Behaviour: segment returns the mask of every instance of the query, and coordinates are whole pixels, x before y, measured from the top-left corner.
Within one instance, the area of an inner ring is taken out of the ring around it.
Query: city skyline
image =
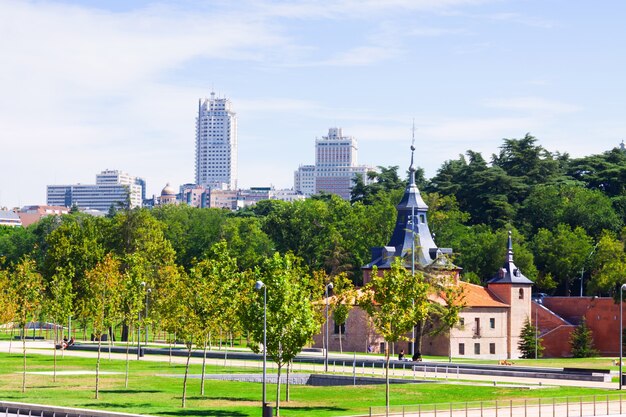
[[[520,138],[530,131],[547,150],[567,152],[575,157],[610,150],[626,138],[626,82],[623,78],[626,32],[621,21],[626,5],[616,0],[597,4],[567,1],[447,0],[340,1],[330,2],[302,1],[182,2],[122,1],[4,1],[0,2],[0,50],[7,59],[0,69],[0,144],[4,158],[0,168],[0,208],[44,203],[47,184],[91,183],[94,172],[115,168],[147,179],[147,195],[157,194],[167,182],[177,185],[194,182],[195,127],[198,97],[207,97],[213,91],[235,103],[238,121],[238,187],[265,186],[292,187],[294,170],[301,164],[313,164],[315,140],[330,126],[341,127],[359,140],[360,164],[405,167],[414,119],[419,152],[415,161],[431,178],[443,162],[471,149],[481,151],[487,160],[505,138]]]

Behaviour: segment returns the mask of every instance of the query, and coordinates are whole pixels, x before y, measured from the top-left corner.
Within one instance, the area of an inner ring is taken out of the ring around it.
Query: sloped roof
[[[502,302],[492,294],[489,290],[482,286],[460,281],[459,284],[464,288],[465,304],[466,307],[492,307],[507,308],[510,306]]]

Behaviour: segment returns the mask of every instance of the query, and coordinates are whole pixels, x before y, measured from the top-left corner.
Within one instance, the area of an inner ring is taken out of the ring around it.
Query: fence
[[[623,402],[622,394],[608,394],[606,395],[596,395],[571,397],[549,398],[519,399],[481,401],[458,403],[391,406],[387,412],[386,407],[370,407],[368,416],[421,417],[575,417],[598,416],[621,415],[626,406]]]

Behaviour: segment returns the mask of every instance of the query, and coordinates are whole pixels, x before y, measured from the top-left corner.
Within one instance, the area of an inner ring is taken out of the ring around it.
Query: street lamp
[[[542,300],[538,297],[535,302],[535,353],[535,359],[538,359],[538,313],[539,305],[542,304]]]
[[[623,342],[622,340],[624,331],[622,321],[622,294],[626,288],[626,284],[622,284],[619,288],[619,389],[622,390],[622,354],[623,356],[622,347]]]
[[[145,302],[145,315],[144,319],[145,323],[145,343],[146,347],[148,343],[148,321],[147,323],[148,315],[148,311],[149,295],[152,291],[153,290],[149,287],[146,291]]]
[[[141,317],[141,311],[138,311],[137,335],[137,360],[139,360],[141,355],[141,345],[140,347],[141,340],[140,335],[140,331],[141,325],[140,327]],[[145,288],[146,284],[146,283],[142,281],[140,285]]]
[[[580,287],[580,297],[584,296],[583,295],[583,279],[585,267],[584,262],[581,270]],[[597,248],[597,247],[599,243],[596,243],[596,244],[585,260],[585,263],[591,257]]]
[[[264,302],[263,325],[263,365],[262,388],[262,405],[265,416],[266,400],[266,350],[267,320],[267,288],[263,282],[259,280],[255,284],[254,289],[258,291],[263,289],[264,293]]]
[[[326,307],[325,311],[326,319],[326,340],[325,359],[324,364],[325,362],[325,372],[328,372],[328,361],[329,339],[329,296],[328,291],[333,289],[333,284],[332,282],[325,285]]]

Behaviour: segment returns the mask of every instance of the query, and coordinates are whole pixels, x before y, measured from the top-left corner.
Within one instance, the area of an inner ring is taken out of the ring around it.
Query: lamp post
[[[412,256],[412,260],[411,269],[413,279],[415,274],[415,208],[413,205],[411,208],[411,217],[410,221],[411,225],[412,248],[411,250]],[[416,336],[415,324],[413,324],[412,329],[412,335],[411,354],[413,358],[415,356]],[[415,300],[413,298],[412,303],[413,308],[414,306]],[[411,175],[415,175],[412,173],[411,171]]]
[[[325,308],[326,322],[326,339],[325,360],[324,362],[325,366],[325,372],[328,372],[328,361],[329,339],[329,295],[328,291],[333,289],[333,282],[326,284],[325,288],[326,304]]]
[[[584,262],[581,270],[580,287],[580,297],[584,296],[583,295],[583,279],[585,267],[584,269]],[[596,244],[585,260],[585,262],[592,256],[596,249],[599,243],[596,243]]]
[[[145,302],[145,315],[144,319],[145,323],[145,329],[144,334],[145,332],[145,346],[147,346],[148,342],[148,325],[147,321],[148,317],[148,311],[149,295],[152,291],[153,290],[149,287],[146,291]]]
[[[535,353],[535,359],[538,359],[538,310],[539,306],[541,303],[541,299],[537,299],[535,302]]]
[[[623,354],[622,350],[623,342],[622,340],[624,331],[622,321],[622,294],[626,288],[626,284],[622,284],[619,288],[619,389],[622,390],[622,356]]]
[[[263,410],[265,410],[266,404],[266,346],[267,324],[267,288],[263,282],[259,280],[255,284],[254,289],[258,291],[263,289],[264,293],[264,298],[263,327],[263,365],[262,388],[262,404]]]

